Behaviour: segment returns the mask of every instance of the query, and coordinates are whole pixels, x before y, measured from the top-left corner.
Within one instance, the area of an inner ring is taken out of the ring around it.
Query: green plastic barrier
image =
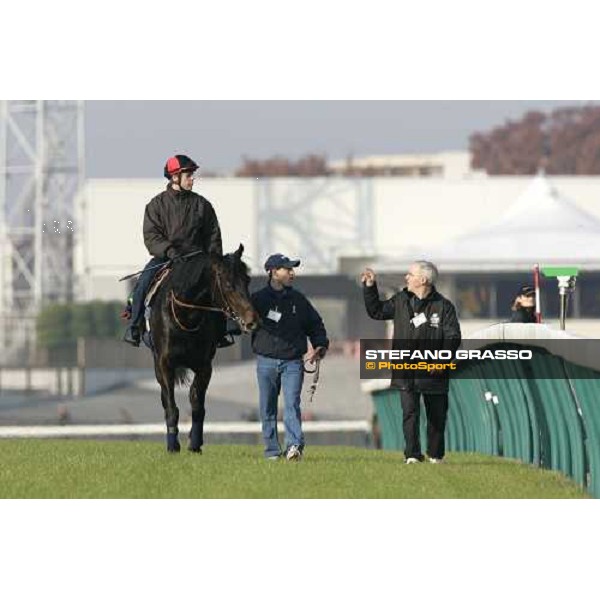
[[[571,390],[571,383],[568,378],[563,359],[552,355],[535,352],[531,363],[531,367],[535,378],[534,382],[540,392],[542,404],[549,416],[548,421],[550,433],[551,453],[551,468],[560,470],[582,485],[586,484],[585,469],[585,455],[583,423]],[[563,379],[548,378],[561,370],[565,375]]]
[[[453,406],[459,403],[466,422],[471,430],[471,445],[472,451],[495,455],[501,455],[501,431],[495,408],[490,398],[490,393],[485,382],[485,376],[480,364],[474,364],[466,371],[451,379],[450,392],[450,403],[449,418],[453,419]]]
[[[580,408],[586,435],[585,443],[587,456],[588,476],[587,482],[588,489],[593,496],[600,498],[600,379],[583,379],[585,371],[582,367],[565,362],[565,368]]]
[[[381,434],[381,445],[383,450],[404,450],[405,443],[402,424],[402,412],[399,391],[394,389],[389,389],[377,391],[372,393],[372,397],[374,404],[377,419]],[[421,441],[424,445],[426,441],[426,429],[427,423],[424,403],[421,399],[420,419],[419,424]],[[446,440],[448,435],[448,427],[446,433]]]
[[[513,458],[539,467],[559,470],[587,489],[591,495],[600,498],[600,373],[571,363],[540,348],[530,347],[533,351],[533,359],[524,364],[511,361],[481,361],[470,363],[453,375],[450,384],[450,404],[446,434],[446,446],[448,451],[476,452]],[[373,392],[372,396],[382,435],[382,448],[389,450],[403,450],[402,415],[399,392],[389,389]],[[426,442],[426,426],[425,409],[421,406],[421,444]],[[515,348],[514,344],[493,342],[490,346]],[[592,374],[598,378],[584,378]],[[557,378],[556,373],[565,375]]]
[[[396,390],[390,389],[388,390],[375,392],[372,397],[374,402],[377,419],[381,434],[382,449],[387,450],[398,450],[403,448],[404,444],[404,439],[402,431],[402,414],[399,394]]]
[[[518,459],[524,462],[534,462],[535,437],[533,420],[528,401],[529,392],[524,374],[519,372],[516,363],[501,364],[490,362],[482,366],[486,384],[497,399],[496,407],[503,434],[503,443],[502,452],[504,456]]]

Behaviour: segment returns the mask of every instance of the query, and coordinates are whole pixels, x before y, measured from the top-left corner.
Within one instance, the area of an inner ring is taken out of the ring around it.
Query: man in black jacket
[[[190,252],[200,250],[208,254],[213,253],[222,256],[222,244],[220,227],[214,208],[207,199],[193,192],[194,174],[199,167],[193,160],[184,155],[177,155],[168,159],[164,169],[164,175],[169,181],[167,188],[148,203],[145,210],[143,226],[144,242],[149,252],[153,257],[148,263],[139,278],[133,292],[131,321],[123,340],[135,346],[140,345],[140,323],[143,316],[143,306],[145,297],[158,265]]]
[[[434,284],[438,275],[436,266],[427,261],[417,261],[411,265],[405,277],[408,286],[386,301],[380,301],[374,271],[368,268],[361,275],[364,288],[364,298],[366,310],[371,318],[381,320],[394,320],[393,349],[441,349],[454,351],[460,346],[461,334],[455,308],[452,303],[436,290]],[[403,414],[403,429],[405,440],[405,461],[409,464],[423,461],[419,433],[420,397],[423,393],[427,417],[427,452],[430,462],[437,463],[442,462],[445,452],[444,436],[448,407],[448,397],[449,381],[445,371],[417,376],[413,372],[393,371],[391,386],[399,390]]]
[[[528,285],[522,285],[511,307],[511,322],[516,323],[536,323],[536,308],[535,287]]]
[[[290,461],[301,460],[305,442],[302,430],[300,404],[304,370],[303,356],[307,353],[307,336],[313,348],[306,358],[312,363],[323,358],[329,346],[326,331],[321,317],[306,297],[291,286],[295,277],[294,268],[300,265],[300,260],[291,260],[279,253],[269,256],[264,266],[269,275],[268,285],[252,295],[252,302],[262,321],[261,327],[252,334],[252,347],[257,356],[257,376],[259,388],[259,400],[266,459],[277,459],[282,455],[277,434],[277,403],[280,390],[283,387],[284,401],[284,420],[286,449],[285,456]]]

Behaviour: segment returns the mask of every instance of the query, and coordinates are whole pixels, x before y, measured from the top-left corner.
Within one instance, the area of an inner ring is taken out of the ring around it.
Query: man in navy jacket
[[[252,334],[252,347],[257,357],[257,376],[259,388],[259,400],[266,459],[278,459],[282,454],[277,435],[277,403],[279,392],[283,388],[284,401],[285,453],[287,460],[301,460],[305,443],[301,425],[300,399],[304,373],[303,356],[308,352],[307,337],[313,347],[306,358],[312,363],[323,358],[329,346],[326,331],[321,317],[306,297],[291,286],[295,277],[294,268],[300,265],[300,260],[292,260],[281,254],[273,254],[267,260],[264,266],[269,275],[269,280],[266,286],[252,295],[252,302],[262,321],[260,328]]]

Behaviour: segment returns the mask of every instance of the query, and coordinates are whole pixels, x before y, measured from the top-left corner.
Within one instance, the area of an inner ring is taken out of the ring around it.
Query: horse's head
[[[217,286],[217,292],[214,296],[215,302],[220,304],[229,316],[235,319],[245,332],[252,331],[258,327],[259,321],[258,315],[251,303],[248,287],[250,282],[247,265],[241,259],[244,248],[241,243],[238,250],[233,253],[224,255],[222,259],[213,263],[213,267]]]

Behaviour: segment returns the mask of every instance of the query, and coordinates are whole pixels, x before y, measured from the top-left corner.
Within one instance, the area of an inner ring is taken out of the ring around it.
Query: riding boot
[[[129,303],[131,306],[131,320],[122,340],[138,348],[141,340],[141,334],[143,329],[144,309],[144,300],[154,275],[154,267],[161,263],[160,259],[154,258],[147,263],[130,296]]]
[[[136,324],[132,324],[127,327],[123,340],[123,341],[129,343],[135,347],[139,347],[141,339],[141,336],[139,326]]]
[[[242,332],[237,322],[232,319],[226,318],[224,325],[224,330],[222,338],[217,342],[217,348],[223,348],[228,347],[234,344],[235,340],[234,336],[238,336],[242,334]]]
[[[145,290],[140,288],[142,287],[142,283],[139,279],[129,299],[128,304],[130,307],[130,322],[124,334],[123,341],[130,344],[135,347],[139,347],[141,340],[141,329],[140,325],[143,309],[143,299],[145,296]]]
[[[234,336],[238,336],[242,334],[242,331],[239,325],[235,320],[228,318],[227,317],[226,324],[226,334],[228,334]]]

